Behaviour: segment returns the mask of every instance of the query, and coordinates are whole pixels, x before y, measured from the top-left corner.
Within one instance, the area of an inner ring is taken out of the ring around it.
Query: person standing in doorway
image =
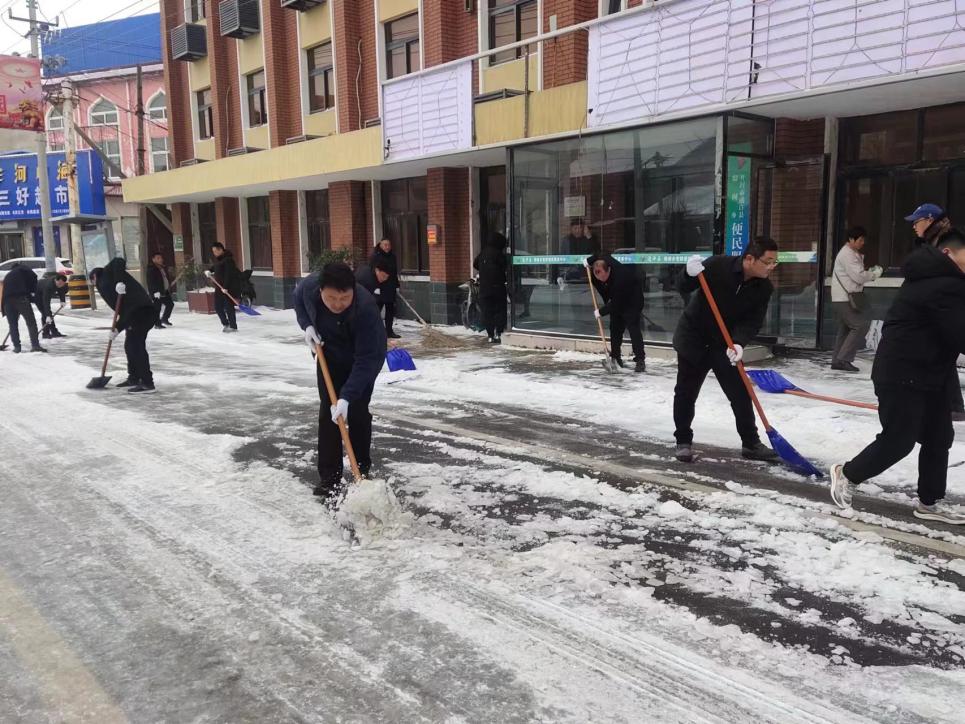
[[[479,272],[479,299],[481,310],[481,321],[486,330],[490,344],[501,344],[501,337],[507,322],[507,264],[506,249],[508,243],[504,235],[498,232],[492,232],[484,247],[473,261],[473,268]]]
[[[838,320],[838,331],[832,355],[831,369],[839,371],[858,372],[859,368],[853,364],[856,353],[864,347],[864,341],[871,324],[870,306],[864,292],[864,285],[879,278],[884,270],[877,266],[865,270],[862,250],[866,240],[866,232],[861,226],[849,228],[847,241],[842,247],[835,259],[831,282],[831,293],[832,305]]]
[[[38,280],[33,270],[19,263],[13,266],[3,280],[3,290],[0,305],[8,323],[13,352],[20,353],[22,348],[19,327],[19,320],[22,316],[27,327],[33,352],[48,352],[40,344],[32,303],[37,290]]]
[[[761,442],[750,397],[735,365],[743,359],[744,349],[758,333],[764,321],[774,287],[768,278],[778,263],[778,244],[770,238],[758,237],[748,245],[741,257],[718,255],[704,260],[699,254],[690,257],[679,283],[680,292],[695,292],[680,318],[672,341],[678,356],[678,368],[673,410],[676,433],[676,458],[683,462],[692,462],[693,421],[697,398],[707,374],[712,370],[731,405],[742,444],[742,455],[745,459],[768,461],[776,460],[777,454]],[[734,343],[733,350],[727,346],[697,278],[703,273]]]
[[[905,217],[906,221],[911,223],[914,232],[920,243],[934,245],[952,228],[952,222],[941,207],[935,204],[925,203],[916,208],[911,214]],[[947,393],[951,401],[952,419],[958,422],[965,421],[965,403],[957,369],[953,369],[946,384]]]
[[[41,315],[42,338],[49,339],[67,336],[57,329],[51,309],[51,303],[54,297],[58,297],[61,306],[66,305],[66,299],[68,280],[66,276],[61,274],[42,278],[38,283],[35,299],[36,305]]]
[[[379,283],[379,292],[376,296],[376,300],[380,313],[384,310],[386,336],[391,339],[397,339],[401,336],[395,333],[393,327],[396,310],[397,291],[399,287],[398,270],[398,263],[392,248],[391,239],[383,238],[370,255],[369,266],[374,270],[377,266],[387,272],[388,277]]]
[[[635,363],[634,371],[640,373],[646,372],[645,353],[641,323],[644,301],[642,280],[634,268],[616,261],[610,254],[588,257],[586,261],[592,272],[594,286],[602,296],[604,303],[594,314],[599,317],[610,315],[610,355],[620,367],[624,366],[621,350],[624,332],[629,332]]]
[[[124,331],[125,339],[124,349],[127,359],[128,378],[116,386],[120,388],[129,388],[128,392],[134,394],[150,394],[156,391],[146,343],[147,335],[155,325],[156,313],[153,301],[143,286],[134,279],[126,269],[126,262],[122,257],[115,257],[105,267],[92,270],[89,277],[108,306],[114,311],[120,305],[116,326],[111,332],[111,340]]]
[[[169,319],[174,307],[173,294],[174,288],[172,275],[164,265],[163,256],[159,253],[155,253],[151,259],[151,263],[147,269],[147,275],[148,291],[153,300],[157,314],[156,328],[161,329],[165,326],[173,326]]]
[[[215,287],[215,309],[225,333],[238,332],[236,313],[234,302],[224,293],[223,289],[235,299],[239,298],[241,292],[242,276],[234,260],[232,252],[228,250],[219,241],[210,245],[214,261],[212,267],[204,273],[209,279],[213,278],[217,283]]]
[[[831,466],[831,499],[840,508],[849,508],[852,500],[852,487],[877,476],[908,456],[920,444],[918,467],[918,500],[913,510],[914,517],[952,524],[965,524],[965,516],[941,504],[946,492],[949,452],[955,437],[946,380],[955,370],[957,357],[965,351],[965,235],[950,228],[937,241],[937,245],[924,244],[910,255],[903,265],[904,281],[886,317],[872,372],[882,431],[864,450],[848,462]]]
[[[343,445],[337,421],[341,417],[348,425],[350,439],[361,474],[367,475],[371,466],[372,417],[369,407],[376,379],[384,363],[387,348],[386,333],[373,295],[357,283],[351,269],[344,262],[326,264],[321,273],[308,276],[298,284],[293,293],[296,319],[313,354],[320,343],[338,399],[336,405],[331,404],[320,368],[316,362],[317,383],[320,402],[318,425],[318,452],[317,465],[320,480],[313,491],[331,506],[337,505],[343,489]]]

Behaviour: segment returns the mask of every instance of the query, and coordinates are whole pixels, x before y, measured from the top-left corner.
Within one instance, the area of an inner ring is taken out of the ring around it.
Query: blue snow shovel
[[[823,473],[794,449],[788,441],[781,436],[779,432],[771,426],[759,401],[742,362],[738,362],[736,366],[764,427],[774,450],[789,467],[802,474],[808,476],[823,477]],[[699,282],[724,339],[729,349],[734,349],[734,344],[704,275],[703,271],[698,277]]]
[[[765,392],[771,393],[795,395],[801,397],[872,410],[877,410],[878,406],[872,403],[863,402],[812,393],[803,390],[775,370],[748,370],[747,374],[757,387]]]
[[[407,350],[400,348],[389,349],[386,355],[386,361],[391,372],[402,371],[413,371],[417,369],[411,356]]]
[[[260,313],[248,305],[242,304],[239,300],[235,299],[213,276],[209,278],[222,293],[237,306],[240,311],[250,316],[261,316]]]

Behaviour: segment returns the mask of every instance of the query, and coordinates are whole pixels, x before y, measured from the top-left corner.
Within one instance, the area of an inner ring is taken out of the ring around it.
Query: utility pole
[[[69,215],[75,219],[79,213],[79,198],[76,171],[76,139],[74,131],[73,100],[73,92],[72,83],[69,78],[63,81],[62,86],[66,162],[71,171],[68,181],[68,191]],[[73,271],[77,274],[82,275],[86,278],[87,272],[85,254],[83,243],[81,225],[72,222],[71,229]],[[91,301],[94,302],[94,296],[91,294]]]
[[[136,105],[137,129],[137,158],[136,175],[144,175],[145,171],[145,118],[143,98],[143,70],[140,64],[136,67],[136,91],[137,101]]]
[[[47,161],[47,132],[45,127],[44,133],[37,134],[37,152],[38,160],[37,169],[40,198],[41,223],[46,272],[51,273],[56,273],[55,252],[55,243],[52,226]],[[13,15],[12,10],[7,12],[11,20],[29,23],[30,29],[28,33],[31,45],[31,58],[40,58],[40,36],[41,28],[49,28],[51,23],[39,22],[37,18],[38,4],[39,0],[27,0],[28,18],[21,18]],[[59,22],[53,22],[53,26],[58,26]]]

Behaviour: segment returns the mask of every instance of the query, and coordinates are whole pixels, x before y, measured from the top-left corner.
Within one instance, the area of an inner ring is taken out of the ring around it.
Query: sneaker
[[[771,462],[777,460],[778,456],[776,452],[759,441],[751,446],[743,445],[741,453],[743,458],[750,460]]]
[[[129,394],[152,394],[156,392],[156,387],[152,384],[139,384],[130,388],[128,391]]]
[[[675,457],[678,461],[688,463],[693,462],[694,457],[693,452],[692,445],[688,444],[677,444],[675,450]]]
[[[935,521],[953,525],[965,525],[965,514],[954,512],[940,502],[930,505],[925,505],[919,500],[913,510],[913,515],[920,519]]]
[[[401,335],[398,334],[391,330],[387,331],[387,338],[392,339],[401,339]]]
[[[47,353],[48,351],[47,349],[38,344],[36,345],[32,345],[30,352],[38,352]]]
[[[230,331],[230,327],[228,325],[224,325],[222,330],[224,333],[228,333]]]
[[[636,360],[634,370],[637,373],[646,373],[646,365],[645,360]]]
[[[172,327],[174,325],[168,320],[164,320],[161,322],[164,326],[168,327]]]
[[[128,377],[128,378],[114,386],[117,388],[123,388],[134,387],[139,386],[139,381],[134,378]]]
[[[848,362],[831,362],[831,369],[837,371],[856,372],[860,372],[859,368],[853,364]]]
[[[830,493],[832,501],[841,509],[847,509],[851,507],[852,503],[852,492],[853,484],[845,476],[843,472],[843,464],[833,464],[830,469]]]

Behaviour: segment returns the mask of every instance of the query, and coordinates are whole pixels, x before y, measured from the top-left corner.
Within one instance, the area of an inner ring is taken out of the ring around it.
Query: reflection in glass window
[[[325,43],[307,50],[309,98],[309,109],[311,113],[335,108],[335,89],[333,56],[331,43]]]
[[[538,34],[538,0],[489,0],[489,48],[497,48],[533,37]],[[489,59],[492,64],[500,63],[523,57],[525,53],[525,46],[493,54]],[[535,49],[531,45],[530,53]]]
[[[400,271],[412,274],[427,274],[429,269],[429,256],[427,238],[427,198],[425,177],[416,177],[381,182],[383,229],[383,236],[391,240],[400,265]]]
[[[269,196],[264,196],[247,198],[247,222],[252,269],[259,270],[272,270],[273,266]]]
[[[419,16],[417,12],[385,24],[386,62],[386,77],[390,79],[403,76],[421,69],[420,54]]]

